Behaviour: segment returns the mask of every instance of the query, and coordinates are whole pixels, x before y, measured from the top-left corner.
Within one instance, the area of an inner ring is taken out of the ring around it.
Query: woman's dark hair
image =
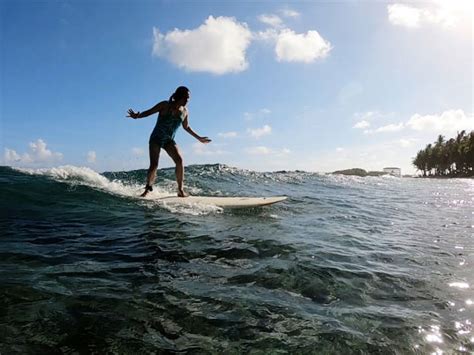
[[[190,90],[187,87],[183,86],[179,86],[171,96],[169,100],[170,103],[174,101],[176,101],[184,97],[185,97],[185,95],[189,93]]]

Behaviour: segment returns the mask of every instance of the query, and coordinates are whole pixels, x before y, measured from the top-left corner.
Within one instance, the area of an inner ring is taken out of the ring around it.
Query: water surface
[[[473,266],[474,262],[473,217],[474,180],[464,179],[445,180],[380,177],[363,178],[299,172],[258,173],[219,165],[187,167],[186,183],[191,194],[222,196],[257,196],[288,195],[288,200],[269,207],[241,210],[223,210],[214,206],[168,206],[156,198],[174,192],[176,187],[172,169],[159,170],[158,187],[150,199],[137,198],[145,179],[145,171],[137,171],[99,174],[86,168],[68,166],[51,169],[22,170],[0,167],[1,209],[0,274],[0,353],[144,353],[148,352],[203,353],[378,353],[383,354],[474,352]]]

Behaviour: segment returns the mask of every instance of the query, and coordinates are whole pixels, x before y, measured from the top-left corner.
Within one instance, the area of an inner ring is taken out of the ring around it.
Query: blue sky
[[[181,129],[176,138],[187,164],[221,163],[253,170],[286,170],[327,171],[355,167],[378,171],[387,166],[400,166],[403,172],[412,173],[411,159],[417,151],[441,134],[451,137],[460,129],[474,130],[473,105],[473,7],[471,1],[393,2],[368,1],[308,2],[272,2],[84,1],[23,1],[3,0],[1,4],[1,165],[44,167],[66,165],[87,166],[99,171],[124,170],[148,168],[148,139],[157,117],[134,121],[125,117],[128,108],[142,111],[169,97],[177,86],[186,85],[191,89],[190,124],[196,132],[214,139],[210,145],[202,145]],[[163,151],[160,160],[161,168],[173,165]]]

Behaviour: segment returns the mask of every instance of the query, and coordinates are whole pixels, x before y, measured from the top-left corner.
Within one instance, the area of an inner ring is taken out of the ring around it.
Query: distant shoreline
[[[357,176],[361,177],[376,176],[381,176],[388,175],[398,177],[389,173],[381,171],[367,171],[361,168],[350,168],[352,169],[338,170],[328,174],[335,175]],[[443,176],[433,175],[429,176],[415,175],[403,175],[399,178],[411,178],[434,179],[473,179],[474,176]]]

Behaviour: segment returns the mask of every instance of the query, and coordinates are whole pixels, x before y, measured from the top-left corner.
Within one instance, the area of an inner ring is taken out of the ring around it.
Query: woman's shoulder
[[[160,109],[158,110],[160,114],[165,114],[169,111],[170,107],[170,102],[165,100],[158,103],[157,106]]]
[[[159,102],[158,106],[159,105],[164,109],[166,110],[169,109],[170,105],[170,102],[166,100],[164,100],[160,102]]]

